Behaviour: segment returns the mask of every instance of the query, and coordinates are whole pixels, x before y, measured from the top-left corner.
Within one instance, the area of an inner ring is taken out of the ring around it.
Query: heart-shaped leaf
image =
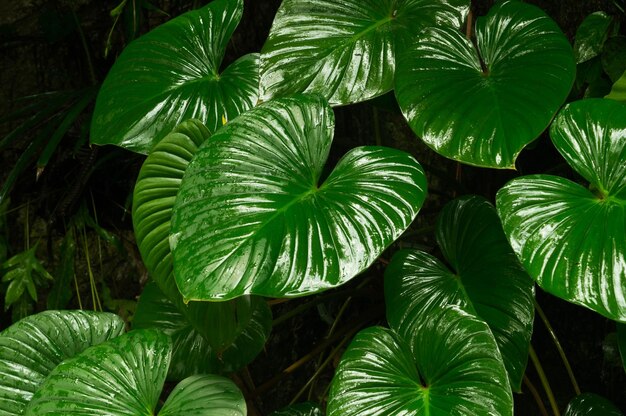
[[[469,9],[468,0],[284,0],[280,6],[261,54],[261,98],[266,101],[277,96],[282,96],[303,92],[317,93],[326,97],[332,106],[367,100],[392,90],[395,70],[395,45],[397,36],[412,37],[425,27],[437,25],[450,25],[458,28],[462,23]]]
[[[591,183],[590,190],[566,179],[548,175],[536,175],[515,179],[499,191],[497,197],[497,209],[505,231],[513,249],[530,275],[547,291],[568,301],[585,306],[612,319],[626,322],[626,212],[626,106],[610,100],[591,99],[571,103],[563,109],[552,125],[551,136],[555,145],[571,166],[583,177]]]
[[[197,375],[186,379],[179,383],[174,389],[158,414],[160,416],[247,416],[245,399],[242,393],[233,382],[223,377],[211,375]]]
[[[425,197],[426,181],[421,166],[408,153],[383,147],[362,147],[354,149],[344,156],[324,183],[318,184],[331,144],[334,125],[332,109],[320,97],[301,95],[294,97],[274,100],[249,111],[227,124],[202,146],[188,167],[174,207],[171,241],[173,248],[176,281],[184,297],[192,300],[229,299],[249,293],[275,297],[304,295],[341,285],[368,267],[408,226],[416,215]]]
[[[180,380],[191,375],[201,373],[218,373],[235,371],[251,362],[262,350],[271,329],[272,318],[270,309],[263,299],[255,297],[241,297],[231,301],[215,303],[204,302],[196,307],[188,309],[190,313],[195,315],[191,320],[202,325],[202,331],[197,330],[187,317],[163,294],[155,284],[147,284],[141,295],[133,321],[133,327],[138,329],[155,327],[171,336],[173,343],[173,353],[168,375],[169,380]]]
[[[477,19],[475,45],[459,31],[449,27],[432,27],[421,33],[419,38],[402,46],[397,63],[396,96],[403,113],[413,130],[425,143],[443,156],[472,165],[499,168],[514,168],[515,160],[522,148],[540,135],[566,98],[574,81],[575,69],[571,47],[557,25],[541,9],[520,1],[511,0],[496,3],[487,16]]]
[[[591,393],[583,393],[583,394],[576,396],[568,405],[563,416],[623,416],[623,413],[612,403],[606,399],[598,395]]]
[[[63,362],[53,370],[34,395],[25,412],[25,416],[59,415],[128,416],[154,416],[155,412],[168,369],[172,348],[170,338],[161,331],[150,329],[132,331],[109,341],[87,349],[80,354]],[[174,416],[205,415],[246,415],[245,400],[231,381],[215,376],[194,376],[181,382],[172,392],[159,414]]]
[[[344,354],[334,376],[329,395],[328,416],[421,415],[513,415],[512,396],[503,364],[492,334],[486,324],[461,310],[449,307],[444,309],[433,309],[425,319],[425,325],[411,338],[415,347],[413,352],[406,340],[389,330],[375,326],[359,332]]]
[[[25,412],[25,416],[89,414],[94,415],[153,415],[166,377],[171,351],[171,342],[168,336],[157,330],[136,330],[85,350],[80,354],[63,362],[55,368],[34,395]]]
[[[270,416],[323,416],[324,414],[321,408],[317,404],[309,402],[292,405],[279,411],[272,412]]]
[[[573,50],[576,63],[581,63],[589,60],[597,56],[602,52],[604,44],[608,37],[610,26],[613,18],[603,11],[598,11],[587,16],[576,31],[575,41]]]
[[[126,47],[109,72],[98,95],[91,128],[91,141],[97,144],[115,144],[140,153],[146,153],[176,126],[183,121],[190,118],[200,119],[213,131],[222,125],[222,118],[231,119],[254,105],[257,101],[259,65],[257,54],[243,56],[220,73],[220,67],[227,44],[241,17],[243,9],[243,0],[215,0],[203,8],[186,13],[169,21],[131,43]]]
[[[174,203],[185,169],[201,144],[211,135],[204,125],[196,120],[187,120],[156,145],[143,164],[135,187],[133,205],[133,221],[137,242],[142,256],[151,275],[160,288],[148,286],[144,289],[134,321],[136,328],[157,327],[163,329],[174,338],[174,348],[173,363],[170,367],[169,377],[177,380],[199,372],[211,372],[234,371],[247,364],[260,352],[271,330],[271,312],[265,302],[259,299],[241,298],[232,302],[216,303],[196,302],[184,303],[174,279],[171,253],[169,245],[170,220]]]
[[[385,272],[385,291],[388,320],[391,328],[407,340],[426,323],[426,318],[432,309],[440,309],[452,305],[456,305],[485,321],[492,330],[503,358],[513,389],[519,391],[526,366],[534,317],[533,294],[533,282],[522,268],[507,241],[495,209],[489,202],[479,197],[472,196],[456,199],[445,206],[437,221],[437,240],[445,258],[452,267],[452,271],[432,255],[418,250],[403,250],[396,253]]]
[[[124,322],[116,315],[108,313],[100,313],[81,311],[47,311],[24,318],[0,333],[0,415],[12,416],[22,414],[36,390],[53,369],[64,360],[73,357],[87,348],[118,336],[124,332]]]

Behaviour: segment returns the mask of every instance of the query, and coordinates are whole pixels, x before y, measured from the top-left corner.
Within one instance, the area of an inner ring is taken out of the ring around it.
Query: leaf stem
[[[537,404],[542,415],[543,416],[549,416],[548,412],[536,388],[528,378],[525,374],[523,377],[523,381],[529,390],[531,394],[534,398]]]
[[[535,308],[545,326],[548,331],[551,338],[562,360],[572,384],[576,395],[580,395],[581,391],[578,384],[566,355],[547,317],[538,303],[536,299],[534,299]]]
[[[324,351],[328,346],[342,338],[347,338],[351,339],[354,334],[363,326],[372,319],[377,316],[378,312],[377,308],[373,308],[365,314],[364,318],[354,326],[354,324],[348,325],[335,333],[335,335],[322,341],[311,351],[261,385],[259,387],[253,394],[253,397],[257,397],[265,393],[271,389],[282,380]]]
[[[337,354],[341,349],[350,339],[349,337],[345,337],[330,353],[326,359],[319,365],[317,369],[307,382],[298,392],[294,397],[289,404],[292,405],[298,401],[298,400],[309,386],[317,379],[322,372],[332,361]]]
[[[535,368],[541,381],[543,387],[545,391],[551,406],[554,416],[560,416],[560,412],[553,393],[548,380],[542,366],[536,353],[532,345],[530,345],[529,354]]]

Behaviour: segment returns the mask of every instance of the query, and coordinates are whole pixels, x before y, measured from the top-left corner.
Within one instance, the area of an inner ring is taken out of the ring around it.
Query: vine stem
[[[341,349],[350,339],[349,337],[345,337],[331,352],[325,360],[318,367],[314,374],[311,376],[307,382],[299,391],[290,402],[290,405],[292,405],[298,401],[298,400],[306,390],[319,376],[322,372],[332,361]]]
[[[257,397],[268,391],[276,385],[283,379],[291,374],[321,353],[330,345],[343,337],[350,339],[358,330],[373,318],[377,316],[378,310],[372,309],[358,324],[342,328],[342,330],[336,332],[334,336],[325,339],[317,346],[315,348],[279,373],[258,387],[252,395],[253,397]]]
[[[553,393],[548,380],[542,366],[536,353],[532,345],[531,344],[529,351],[530,358],[534,365],[550,403],[554,416],[560,416],[560,412]]]
[[[580,395],[581,391],[578,384],[568,359],[547,317],[538,303],[536,299],[534,299],[535,308],[548,331],[551,338],[562,360],[572,384],[576,395]]]
[[[525,385],[526,385],[537,404],[542,415],[543,416],[549,416],[548,412],[536,388],[532,383],[529,378],[525,375],[523,377],[523,381]]]

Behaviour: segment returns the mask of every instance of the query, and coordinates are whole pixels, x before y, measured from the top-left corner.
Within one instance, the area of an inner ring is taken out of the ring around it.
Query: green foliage
[[[173,210],[171,237],[176,282],[184,298],[192,300],[230,299],[249,293],[267,296],[298,296],[317,292],[343,284],[368,267],[408,226],[417,214],[425,197],[426,181],[421,166],[408,153],[384,147],[362,147],[351,150],[341,159],[325,181],[319,182],[333,140],[334,122],[332,110],[319,96],[297,95],[290,98],[277,99],[254,108],[224,126],[201,147],[186,170]]]
[[[485,321],[493,333],[504,361],[513,390],[519,392],[527,360],[533,321],[533,282],[519,264],[513,252],[507,243],[494,207],[483,199],[475,196],[456,199],[444,207],[437,221],[436,235],[440,248],[452,270],[430,254],[416,250],[403,250],[396,253],[385,272],[385,285],[387,316],[390,326],[406,339],[411,340],[410,335],[427,325],[433,310],[443,309],[450,305],[456,305],[469,314]],[[407,319],[409,313],[420,318]]]
[[[124,322],[114,314],[77,311],[47,311],[23,319],[0,333],[0,415],[10,416],[23,414],[24,410],[39,387],[48,376],[61,362],[78,354],[89,347],[120,335],[124,329]]]
[[[590,184],[588,189],[564,178],[547,175],[534,175],[515,179],[499,191],[497,197],[497,209],[512,247],[528,272],[545,290],[571,302],[583,305],[612,319],[626,322],[626,269],[623,264],[626,257],[626,209],[626,107],[611,100],[591,99],[571,103],[560,112],[550,131],[553,143],[572,168]]]
[[[38,287],[45,285],[45,279],[53,280],[52,276],[44,267],[36,256],[37,244],[33,247],[15,255],[3,263],[0,267],[0,271],[2,274],[2,282],[8,284],[5,294],[5,311],[28,295],[30,299],[25,302],[38,302]]]
[[[552,408],[558,413],[556,400],[530,342],[533,324],[534,281],[547,292],[618,322],[618,343],[623,355],[626,317],[626,150],[624,92],[626,53],[617,18],[605,12],[592,13],[578,28],[573,49],[557,24],[540,8],[515,0],[500,1],[476,21],[468,0],[283,0],[261,52],[245,55],[222,68],[228,45],[243,14],[243,0],[216,0],[172,19],[141,37],[142,9],[165,14],[148,0],[124,0],[110,12],[114,22],[106,44],[107,52],[119,18],[130,43],[119,56],[102,84],[77,93],[48,94],[28,102],[0,122],[24,120],[0,142],[0,150],[19,143],[25,146],[0,192],[4,212],[7,193],[36,156],[42,170],[98,92],[91,128],[91,143],[116,145],[146,155],[132,197],[132,220],[140,255],[152,280],[140,295],[132,331],[122,336],[123,323],[110,315],[75,312],[49,312],[24,319],[0,334],[0,397],[0,413],[36,415],[246,415],[244,394],[229,380],[209,373],[228,374],[244,368],[264,349],[272,324],[271,303],[260,296],[292,298],[346,286],[322,296],[347,298],[337,312],[317,299],[289,309],[276,323],[316,305],[332,326],[315,349],[256,389],[247,370],[233,376],[253,399],[321,352],[316,372],[308,382],[310,400],[326,402],[329,416],[490,414],[513,415],[513,391],[520,392],[529,352]],[[127,255],[120,239],[102,227],[82,204],[63,237],[53,286],[46,299],[49,308],[64,308],[70,301],[76,246],[83,242],[94,308],[101,307],[98,285],[107,305],[134,309],[134,300],[114,300],[90,270],[86,228]],[[567,162],[554,168],[568,178],[540,173],[513,179],[487,199],[440,188],[452,165],[457,169],[454,182],[462,186],[463,165],[526,170],[523,149],[549,130],[552,141],[536,145],[553,146]],[[353,146],[340,158],[333,146],[336,113],[332,107],[365,101],[392,91],[390,112],[401,111],[392,123],[382,123],[377,109],[371,122],[377,146]],[[28,245],[12,258],[0,239],[5,305],[22,315],[38,297],[38,288],[51,278]],[[399,130],[403,115],[418,144],[417,159],[429,161],[426,173],[411,153],[379,145],[396,141],[381,134],[381,123]],[[581,393],[572,375],[576,396],[564,414],[620,414],[601,397]],[[366,312],[346,313],[357,294],[383,285],[377,260],[384,265],[384,307],[390,329],[372,325],[381,322],[382,296],[373,296]],[[314,398],[315,382],[334,359],[339,361],[328,390]],[[284,409],[273,415],[320,415],[321,407],[308,402]],[[430,236],[427,217],[447,201]],[[410,228],[423,204],[431,204],[419,227]],[[166,399],[162,392],[165,381],[181,381]],[[349,315],[348,328],[336,328]],[[98,83],[89,58],[93,85]],[[444,157],[461,163],[447,166]]]
[[[140,153],[146,153],[181,122],[190,118],[200,119],[213,131],[222,124],[221,119],[231,119],[256,104],[258,85],[258,55],[246,55],[220,73],[220,67],[227,44],[241,17],[243,10],[243,0],[216,0],[204,7],[177,17],[130,43],[117,60],[105,79],[97,99],[91,130],[91,142],[99,144],[115,144]]]

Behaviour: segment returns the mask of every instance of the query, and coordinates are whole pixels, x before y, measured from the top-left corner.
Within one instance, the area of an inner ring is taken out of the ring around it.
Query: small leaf
[[[395,69],[395,49],[396,37],[412,37],[425,27],[437,25],[450,25],[457,28],[462,24],[469,9],[469,0],[284,0],[278,10],[267,40],[261,52],[261,97],[263,101],[296,93],[316,93],[324,96],[332,106],[362,101],[384,94],[392,89]]]
[[[520,1],[503,1],[495,4],[487,16],[477,19],[475,45],[459,31],[450,27],[431,27],[421,33],[420,37],[399,47],[395,91],[398,102],[413,131],[430,147],[443,156],[472,165],[497,168],[514,168],[515,160],[523,148],[542,133],[567,97],[575,78],[575,67],[569,42],[557,25],[541,9]]]
[[[328,415],[333,416],[436,415],[513,415],[513,400],[504,366],[491,332],[485,323],[456,308],[435,309],[425,318],[426,322],[419,332],[412,334],[415,348],[412,352],[407,342],[392,331],[378,327],[369,328],[358,333],[342,357],[332,382],[329,396]]]
[[[623,413],[612,403],[606,399],[598,395],[591,393],[583,393],[583,394],[576,396],[568,405],[563,416],[623,416]]]
[[[158,414],[160,416],[247,416],[246,403],[243,394],[233,382],[223,377],[212,375],[198,375],[188,378],[179,383],[171,393]]]
[[[72,292],[71,283],[75,275],[74,263],[76,246],[75,240],[72,232],[67,232],[61,244],[59,259],[59,264],[54,275],[55,276],[54,283],[47,297],[47,307],[49,310],[56,309],[64,309],[72,296]]]
[[[513,249],[530,275],[545,290],[568,301],[585,306],[611,319],[626,322],[626,230],[626,106],[610,100],[590,99],[571,103],[563,109],[552,125],[551,136],[554,144],[574,170],[591,183],[590,190],[563,178],[547,175],[535,175],[514,179],[497,193],[497,209],[505,231]]]
[[[289,98],[277,99],[255,108],[231,121],[216,133],[203,145],[187,168],[173,211],[171,244],[173,249],[176,282],[184,298],[191,300],[231,299],[246,294],[270,296],[297,296],[317,292],[343,284],[368,267],[412,223],[425,197],[426,182],[422,167],[408,153],[384,147],[362,147],[354,149],[344,156],[324,183],[318,183],[330,149],[334,126],[332,109],[319,97],[299,95]]]
[[[91,141],[97,144],[114,144],[141,153],[146,153],[178,124],[189,118],[201,119],[213,132],[221,125],[221,116],[226,115],[230,120],[254,105],[258,94],[258,55],[245,55],[220,73],[220,67],[226,46],[242,15],[243,0],[216,0],[202,8],[188,12],[169,21],[129,44],[118,58],[104,82],[97,99],[91,129]]]
[[[64,360],[75,356],[87,348],[118,336],[124,332],[124,323],[118,316],[108,313],[100,313],[80,311],[46,311],[23,319],[0,333],[0,415],[5,416],[21,414],[40,385],[53,369]]]
[[[599,55],[602,51],[603,47],[608,35],[612,20],[612,17],[602,11],[592,13],[586,17],[577,30],[573,49],[576,63],[581,63],[591,59]]]

